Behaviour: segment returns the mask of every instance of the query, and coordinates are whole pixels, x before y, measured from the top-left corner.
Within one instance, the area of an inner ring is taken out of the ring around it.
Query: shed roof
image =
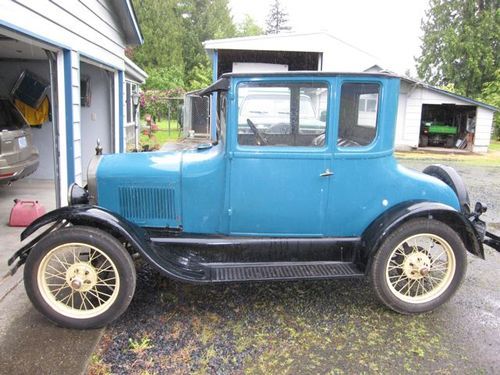
[[[215,50],[229,49],[232,50],[283,51],[306,52],[313,52],[322,53],[341,45],[357,51],[370,57],[375,58],[373,55],[353,45],[338,38],[327,32],[321,31],[322,32],[298,33],[285,33],[233,38],[209,40],[202,43],[204,47],[210,54]]]

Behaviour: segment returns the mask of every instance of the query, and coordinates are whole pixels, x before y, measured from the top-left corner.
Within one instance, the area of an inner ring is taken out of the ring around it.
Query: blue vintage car
[[[465,275],[467,251],[484,259],[483,242],[500,250],[500,239],[487,231],[485,223],[479,218],[486,208],[478,202],[472,210],[463,181],[451,167],[433,165],[420,173],[400,166],[393,156],[396,113],[400,81],[398,77],[385,74],[310,73],[226,74],[211,86],[197,93],[201,97],[211,95],[215,103],[210,119],[217,133],[210,142],[166,151],[95,156],[88,167],[88,187],[71,186],[67,207],[53,211],[38,219],[21,234],[23,241],[43,226],[47,229],[16,252],[10,260],[14,270],[25,263],[24,277],[27,294],[37,309],[53,322],[65,327],[88,328],[101,326],[115,319],[125,311],[133,296],[136,282],[134,255],[138,255],[167,277],[193,283],[207,283],[369,277],[381,302],[399,313],[420,313],[434,309],[449,299],[457,289]],[[243,105],[256,91],[259,95],[250,108]]]

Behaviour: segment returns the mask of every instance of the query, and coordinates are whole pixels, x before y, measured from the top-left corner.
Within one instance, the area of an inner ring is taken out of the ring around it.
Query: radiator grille
[[[158,187],[119,187],[119,196],[120,212],[125,218],[133,220],[160,219],[176,220],[175,194],[175,190],[170,188]]]

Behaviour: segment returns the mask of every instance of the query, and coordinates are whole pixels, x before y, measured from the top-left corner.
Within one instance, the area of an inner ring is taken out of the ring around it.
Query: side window
[[[238,141],[239,145],[277,146],[320,147],[324,145],[326,126],[328,95],[328,86],[324,83],[309,83],[242,84],[238,85]]]
[[[342,85],[341,94],[339,124],[338,145],[341,147],[366,146],[373,142],[376,136],[377,124],[378,104],[380,92],[380,87],[378,84],[356,83],[347,83]]]
[[[219,139],[225,140],[226,136],[226,114],[227,96],[226,92],[223,91],[218,94],[218,99],[217,122],[217,129],[218,135],[217,139],[221,138]]]

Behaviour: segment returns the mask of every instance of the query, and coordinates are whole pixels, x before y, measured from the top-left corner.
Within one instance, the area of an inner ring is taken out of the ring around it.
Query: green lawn
[[[143,134],[143,130],[147,129],[146,122],[141,119],[141,132],[139,140],[140,147],[143,147],[144,145],[148,145],[150,149],[158,149],[166,143],[168,142],[175,141],[182,135],[179,131],[179,125],[176,120],[171,120],[169,124],[166,119],[156,122],[158,126],[158,130],[152,133],[151,138],[147,135]]]
[[[492,139],[489,149],[490,152],[495,151],[500,151],[500,141],[493,141]]]

